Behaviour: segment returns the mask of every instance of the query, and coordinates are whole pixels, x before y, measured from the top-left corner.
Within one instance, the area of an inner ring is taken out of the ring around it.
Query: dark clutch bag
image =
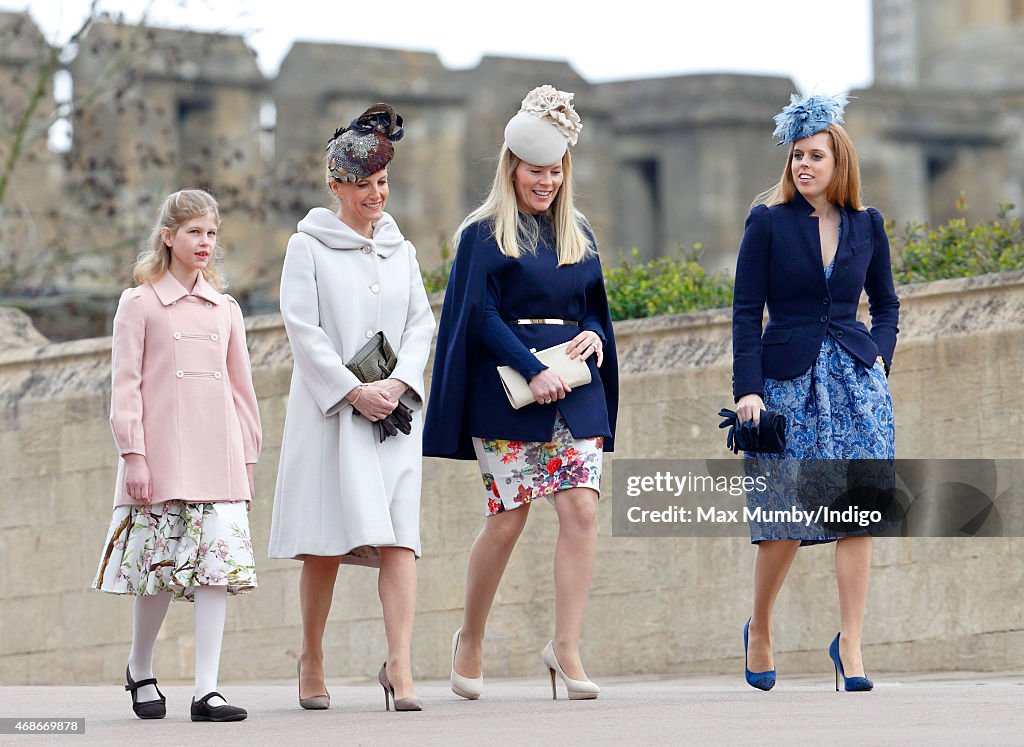
[[[392,374],[397,364],[397,357],[383,332],[379,330],[350,360],[345,366],[363,383],[370,383],[386,379]],[[389,436],[393,436],[400,432],[407,435],[411,433],[412,411],[400,400],[394,411],[386,418],[375,423],[379,439],[382,444]]]
[[[735,411],[723,408],[718,415],[726,419],[720,423],[719,428],[729,428],[727,436],[727,447],[735,453],[742,451],[758,453],[783,453],[786,445],[786,436],[785,431],[786,421],[785,416],[779,413],[763,410],[760,414],[760,422],[758,426],[754,426],[753,419],[739,424]]]
[[[382,380],[389,377],[397,364],[397,357],[383,332],[379,330],[353,357],[345,366],[363,383],[370,383]]]

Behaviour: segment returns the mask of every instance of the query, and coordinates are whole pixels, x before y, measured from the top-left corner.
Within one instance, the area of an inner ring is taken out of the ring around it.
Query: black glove
[[[719,428],[729,428],[727,436],[727,447],[735,453],[740,450],[758,453],[784,453],[786,441],[785,426],[785,416],[779,413],[761,410],[759,426],[755,426],[752,419],[739,424],[736,412],[723,408],[718,415],[726,419],[720,423]]]
[[[394,436],[401,432],[406,435],[410,434],[412,429],[413,411],[400,401],[399,401],[395,409],[385,418],[377,422],[378,437],[381,444],[390,436]]]
[[[397,429],[399,431],[406,435],[412,434],[413,411],[400,401],[389,417]]]

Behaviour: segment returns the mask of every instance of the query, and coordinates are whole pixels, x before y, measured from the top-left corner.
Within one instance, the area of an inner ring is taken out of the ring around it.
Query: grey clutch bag
[[[397,357],[383,332],[379,331],[351,359],[345,366],[363,383],[369,383],[386,379],[393,373],[397,363]],[[394,411],[384,419],[375,423],[380,443],[399,432],[410,435],[413,414],[410,408],[400,401]]]
[[[383,332],[379,330],[353,357],[345,366],[363,383],[369,383],[385,379],[390,376],[397,364],[397,357]]]
[[[586,362],[580,357],[570,358],[566,351],[571,341],[539,351],[530,349],[544,365],[562,377],[572,389],[591,383],[591,372]],[[514,409],[519,409],[536,401],[527,381],[512,366],[498,366],[497,370],[510,403]]]

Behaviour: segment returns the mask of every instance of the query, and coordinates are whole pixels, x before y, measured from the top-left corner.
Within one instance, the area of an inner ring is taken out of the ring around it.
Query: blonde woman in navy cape
[[[852,141],[841,124],[846,95],[796,98],[776,117],[778,142],[789,144],[789,155],[779,184],[758,198],[748,217],[737,263],[733,311],[734,392],[738,420],[759,422],[762,409],[783,413],[787,420],[787,443],[784,455],[747,455],[759,459],[894,459],[894,412],[886,378],[896,344],[899,302],[895,292],[884,220],[877,210],[861,205],[859,169]],[[870,534],[838,537],[823,526],[750,521],[751,539],[757,546],[752,614],[744,631],[747,682],[756,688],[768,691],[777,681],[772,656],[771,620],[774,603],[799,546],[835,542],[835,564],[839,597],[840,629],[828,651],[846,691],[870,690],[873,684],[864,674],[861,646],[872,546]],[[871,330],[855,318],[860,297],[867,291]],[[747,500],[768,502],[767,509],[787,508],[771,504],[773,490]],[[769,321],[762,333],[762,315],[767,305]]]
[[[571,160],[567,145],[574,144],[582,123],[571,105],[572,95],[545,85],[529,93],[519,113],[508,123],[490,196],[462,224],[456,234],[457,255],[447,288],[440,324],[424,436],[424,455],[478,460],[483,478],[481,500],[488,516],[470,554],[463,625],[453,635],[451,682],[454,693],[473,700],[481,695],[484,627],[506,564],[525,523],[532,501],[542,497],[552,501],[560,524],[555,554],[555,636],[541,654],[555,689],[555,674],[560,675],[571,699],[596,698],[600,688],[588,679],[577,652],[596,551],[597,505],[603,451],[612,451],[617,401],[617,375],[613,333],[599,259],[590,226],[573,205]],[[591,371],[592,383],[571,389],[561,377],[543,365],[532,352],[570,341],[570,356],[584,358]],[[536,401],[516,411],[509,404],[495,368],[510,364],[528,381]]]

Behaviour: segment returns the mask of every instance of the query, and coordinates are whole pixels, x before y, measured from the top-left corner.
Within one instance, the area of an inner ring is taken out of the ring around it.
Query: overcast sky
[[[484,53],[567,60],[589,82],[718,71],[790,76],[803,92],[831,93],[871,84],[870,0],[806,3],[795,13],[792,5],[754,0],[682,1],[661,3],[599,0],[567,2],[487,2],[483,0],[343,0],[216,0],[154,0],[149,19],[159,25],[241,34],[257,52],[260,68],[272,77],[295,39],[376,45],[436,52],[444,64],[453,69],[473,67]],[[28,11],[49,39],[63,39],[82,21],[89,0],[0,0],[0,10]],[[100,8],[125,12],[128,20],[138,20],[142,0],[100,0]]]

